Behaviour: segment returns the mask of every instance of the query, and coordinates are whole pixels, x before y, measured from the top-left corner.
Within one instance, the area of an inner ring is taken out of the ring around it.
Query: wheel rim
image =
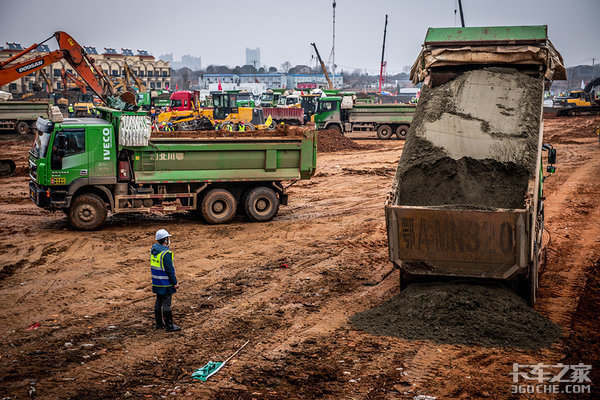
[[[214,202],[211,208],[214,214],[215,213],[216,215],[220,215],[226,212],[227,207],[226,203],[222,200],[218,200]]]
[[[86,204],[85,204],[81,206],[80,206],[77,213],[78,219],[82,221],[83,222],[88,223],[94,221],[96,217],[96,211],[94,207],[90,205]]]
[[[260,215],[265,215],[269,213],[272,207],[272,203],[271,203],[270,199],[269,199],[265,197],[260,197],[255,201],[254,206],[255,212]]]

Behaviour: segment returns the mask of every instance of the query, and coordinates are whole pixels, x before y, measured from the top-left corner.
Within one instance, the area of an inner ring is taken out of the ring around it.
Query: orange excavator
[[[68,33],[57,31],[52,36],[40,43],[36,43],[5,61],[0,63],[0,86],[7,84],[27,75],[50,65],[63,59],[67,61],[97,96],[104,102],[106,102],[107,97],[115,94],[114,88],[111,81],[105,76],[101,70],[95,66],[92,58],[87,55],[82,47]],[[32,58],[24,61],[18,62],[18,60],[52,38],[56,38],[59,48],[43,56]]]

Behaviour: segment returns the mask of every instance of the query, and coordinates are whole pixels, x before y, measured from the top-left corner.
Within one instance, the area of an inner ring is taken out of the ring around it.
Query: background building
[[[235,89],[241,86],[249,86],[246,84],[264,84],[266,88],[281,88],[285,87],[287,80],[286,75],[278,73],[273,74],[203,74],[199,80],[199,85],[201,89],[207,89],[212,88],[211,84],[218,84],[219,79],[223,87],[223,90]],[[224,84],[233,84],[233,88],[229,86],[225,88]]]
[[[244,65],[251,65],[258,69],[260,66],[260,48],[256,47],[258,48],[254,49],[246,48],[246,64]]]
[[[287,88],[298,88],[302,89],[307,88],[328,88],[328,83],[326,78],[324,75],[304,74],[288,74],[286,78],[287,78]],[[343,76],[339,75],[336,75],[335,78],[330,75],[330,79],[336,88],[343,88]]]
[[[181,61],[173,61],[173,53],[167,53],[169,54],[164,54],[159,57],[159,59],[170,63],[171,69],[178,70],[184,68],[188,68],[193,71],[198,71],[202,69],[201,57],[198,57],[187,54],[187,55],[182,56]]]

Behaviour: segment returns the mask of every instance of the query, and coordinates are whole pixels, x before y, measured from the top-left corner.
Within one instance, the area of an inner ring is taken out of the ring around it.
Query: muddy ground
[[[420,394],[445,399],[552,398],[546,394],[517,396],[510,394],[512,364],[598,363],[598,348],[588,344],[599,335],[589,310],[598,304],[597,261],[600,256],[600,164],[598,140],[593,131],[600,118],[579,117],[547,120],[544,138],[558,149],[558,172],[545,182],[548,237],[547,263],[542,273],[537,312],[560,327],[563,335],[548,348],[532,350],[435,342],[369,334],[350,325],[349,318],[393,299],[399,293],[398,274],[388,262],[383,205],[405,142],[398,140],[378,141],[371,135],[354,140],[362,147],[319,154],[317,176],[290,187],[290,202],[272,222],[257,224],[239,218],[225,226],[207,226],[188,215],[114,215],[100,232],[71,231],[63,214],[37,209],[27,197],[27,176],[2,179],[0,201],[0,339],[0,397],[53,399],[174,398],[255,399],[410,399]],[[172,301],[176,322],[184,328],[179,334],[153,331],[153,296],[149,288],[148,254],[156,229],[166,228],[174,235],[172,247],[181,288]],[[209,361],[224,360],[248,339],[250,343],[224,369],[204,383],[191,379],[189,374]],[[25,168],[28,143],[9,136],[0,141],[0,158],[14,157]]]

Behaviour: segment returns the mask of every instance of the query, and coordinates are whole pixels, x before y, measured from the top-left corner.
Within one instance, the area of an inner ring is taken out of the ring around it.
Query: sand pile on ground
[[[540,124],[541,96],[541,78],[534,78],[510,68],[487,68],[463,73],[454,80],[433,89],[424,88],[409,132],[396,175],[394,205],[427,206],[452,205],[459,207],[490,208],[521,208],[529,180],[535,173]]]
[[[502,286],[461,283],[437,283],[435,284],[413,284],[394,298],[381,305],[353,316],[350,321],[355,327],[373,334],[392,336],[414,340],[430,340],[437,343],[469,345],[478,345],[488,347],[511,347],[525,349],[532,349],[550,346],[560,335],[560,328],[539,314],[512,291]]]

